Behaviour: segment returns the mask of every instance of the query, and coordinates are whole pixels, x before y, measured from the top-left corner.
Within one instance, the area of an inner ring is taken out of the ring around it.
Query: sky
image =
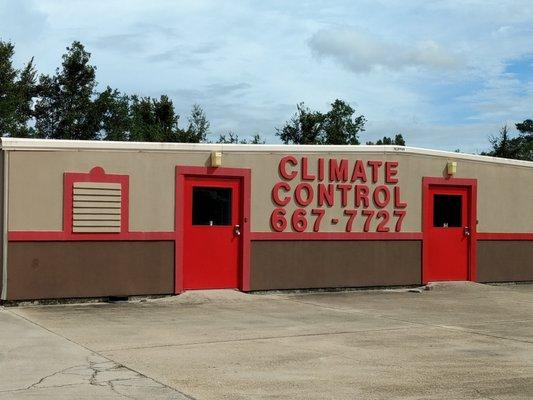
[[[514,123],[533,117],[533,2],[529,0],[370,1],[358,0],[298,1],[266,0],[259,1],[179,0],[38,0],[0,0],[0,40],[11,40],[16,46],[15,63],[21,65],[33,56],[39,72],[52,74],[60,64],[65,48],[74,40],[80,40],[92,54],[100,89],[110,86],[126,93],[147,96],[166,94],[173,100],[183,128],[193,103],[201,104],[210,120],[213,140],[221,133],[234,132],[243,138],[258,133],[270,143],[279,143],[275,133],[295,112],[297,103],[303,102],[312,109],[326,112],[337,97],[346,101],[367,118],[366,131],[360,135],[361,143],[401,132],[410,146],[479,153],[489,147],[488,137],[496,134],[505,123],[514,129]]]

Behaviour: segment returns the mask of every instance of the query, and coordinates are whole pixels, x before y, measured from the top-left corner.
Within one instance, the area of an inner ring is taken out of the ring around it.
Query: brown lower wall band
[[[174,242],[168,241],[122,241],[104,242],[86,241],[84,242],[10,242],[8,246],[8,271],[7,300],[13,300],[136,295],[169,294],[174,292]]]
[[[486,241],[477,241],[477,280],[480,282],[533,281],[533,241],[498,241],[494,240]]]
[[[252,241],[250,266],[251,280],[251,290],[288,289],[339,287],[354,287],[421,284],[421,241],[334,241]]]

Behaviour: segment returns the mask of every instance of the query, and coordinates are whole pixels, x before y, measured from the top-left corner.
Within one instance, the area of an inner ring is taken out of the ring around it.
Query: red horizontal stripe
[[[533,233],[497,233],[477,232],[477,240],[533,240]]]
[[[115,233],[97,233],[93,234],[87,233],[68,235],[61,231],[10,231],[8,234],[9,241],[77,241],[115,241],[119,240],[126,241],[142,241],[175,240],[176,236],[176,232],[132,232],[113,234]],[[301,233],[293,232],[250,232],[250,239],[259,241],[264,240],[422,240],[422,232],[391,232],[387,233],[375,232],[353,232],[349,233],[343,232],[305,232]],[[533,240],[533,233],[497,233],[477,232],[477,240]]]
[[[418,232],[336,232],[305,232],[301,233],[291,232],[284,232],[280,233],[276,232],[252,232],[250,235],[252,241],[281,240],[422,240],[422,233]]]
[[[89,233],[71,234],[67,235],[66,232],[58,231],[10,231],[8,234],[8,240],[11,241],[146,241],[169,240],[175,240],[176,236],[175,232],[137,232],[115,233]]]

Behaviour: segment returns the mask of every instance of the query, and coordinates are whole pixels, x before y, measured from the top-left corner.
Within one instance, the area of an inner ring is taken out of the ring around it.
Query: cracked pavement
[[[0,398],[17,398],[48,397],[52,398],[69,397],[75,393],[78,398],[80,391],[87,392],[87,398],[95,397],[112,398],[126,398],[135,399],[140,398],[163,399],[187,399],[188,397],[178,394],[173,390],[141,374],[95,354],[86,357],[86,363],[65,368],[40,378],[35,382],[23,388],[3,390],[0,391]],[[97,387],[93,394],[91,387]]]
[[[169,399],[184,400],[190,398],[169,387],[146,376],[87,349],[19,316],[8,309],[0,308],[0,329],[2,340],[0,347],[0,399],[92,399]]]
[[[176,297],[124,303],[97,303],[39,306],[0,307],[0,399],[271,399],[461,399],[485,399],[504,400],[533,398],[533,284],[494,286],[469,283],[435,284],[431,290],[375,290],[332,292],[247,294],[233,291],[206,291],[188,292]]]

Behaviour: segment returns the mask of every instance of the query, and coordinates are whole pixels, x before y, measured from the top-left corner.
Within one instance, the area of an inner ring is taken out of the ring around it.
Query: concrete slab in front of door
[[[66,348],[75,348],[72,360],[42,371],[48,373],[82,362],[86,353],[94,353],[169,389],[196,399],[320,399],[389,398],[418,399],[533,399],[533,285],[489,286],[464,282],[434,284],[432,290],[416,292],[389,290],[253,295],[232,291],[191,291],[176,297],[133,303],[22,307],[3,310],[0,314],[17,314],[64,340]],[[20,380],[13,388],[26,387],[44,374],[31,369],[31,359],[23,354],[38,353],[47,344],[36,335],[6,346],[0,369],[6,371],[6,354],[18,363]],[[66,351],[52,346],[47,350],[46,358],[60,360]],[[6,337],[17,337],[17,329],[24,330],[27,326],[13,327]],[[125,391],[132,398],[144,398],[137,393]]]

